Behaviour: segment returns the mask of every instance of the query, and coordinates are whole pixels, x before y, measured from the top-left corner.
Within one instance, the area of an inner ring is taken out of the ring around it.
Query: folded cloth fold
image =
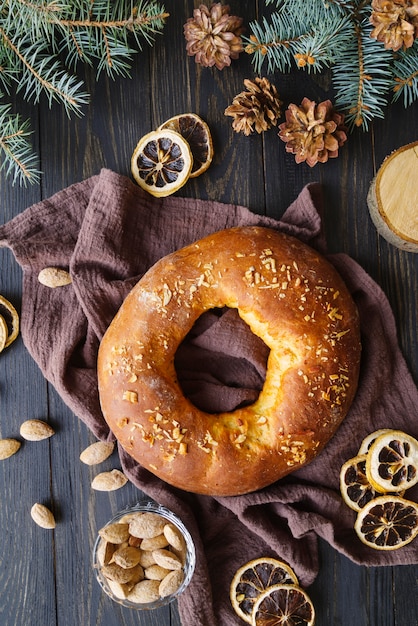
[[[70,187],[33,206],[0,227],[0,246],[10,248],[23,270],[21,329],[25,346],[71,410],[102,440],[113,438],[101,413],[97,387],[96,360],[100,340],[127,293],[148,268],[163,256],[217,230],[240,225],[262,225],[291,234],[326,254],[320,215],[320,186],[307,185],[279,221],[260,215],[240,206],[176,197],[154,199],[126,178],[103,169],[100,174]],[[400,550],[382,553],[364,546],[353,532],[355,513],[346,506],[339,495],[339,473],[342,463],[357,453],[362,438],[377,428],[399,428],[418,438],[418,392],[399,349],[392,311],[384,293],[354,260],[344,254],[328,255],[346,282],[359,309],[363,350],[359,389],[348,416],[322,453],[307,467],[262,490],[245,496],[216,498],[181,492],[157,479],[120,449],[120,460],[125,473],[138,488],[179,514],[191,531],[197,547],[197,569],[189,587],[178,603],[183,625],[228,626],[241,623],[229,604],[229,584],[236,569],[251,558],[277,555],[293,567],[303,585],[310,585],[319,570],[317,540],[319,536],[356,563],[375,566],[418,563],[418,545],[416,540]],[[200,407],[208,411],[231,410],[243,403],[253,402],[263,385],[267,354],[264,344],[255,338],[233,310],[205,313],[178,350],[176,365],[184,392]],[[63,288],[49,289],[37,281],[38,272],[49,265],[70,270],[73,283]],[[418,489],[409,491],[411,499],[418,499]]]

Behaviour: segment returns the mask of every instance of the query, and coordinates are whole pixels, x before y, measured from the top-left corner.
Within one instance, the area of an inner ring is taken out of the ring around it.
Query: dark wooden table
[[[0,223],[5,223],[28,206],[77,181],[97,173],[103,166],[130,176],[130,156],[139,138],[174,114],[193,111],[206,119],[213,133],[215,160],[207,173],[187,183],[180,195],[244,204],[256,212],[279,218],[307,182],[321,182],[325,199],[325,226],[330,250],[349,253],[380,284],[390,300],[397,323],[400,345],[416,382],[418,378],[417,309],[418,278],[418,255],[402,252],[379,237],[369,217],[366,200],[369,184],[386,155],[395,149],[418,138],[418,102],[405,111],[401,103],[389,107],[385,119],[375,122],[368,133],[354,132],[337,159],[311,169],[304,164],[296,165],[273,130],[261,136],[246,137],[234,133],[223,111],[243,88],[243,79],[255,76],[248,55],[243,54],[228,70],[202,69],[186,56],[183,25],[198,3],[190,0],[166,0],[166,8],[171,14],[164,31],[152,49],[147,47],[134,60],[132,79],[112,81],[103,76],[96,84],[93,70],[79,68],[92,100],[83,117],[69,119],[57,104],[50,109],[44,99],[36,107],[16,99],[13,107],[32,122],[34,144],[40,155],[43,173],[40,186],[14,187],[2,176],[0,180]],[[58,433],[49,440],[30,445],[24,444],[16,456],[0,463],[0,620],[1,626],[115,626],[136,624],[165,626],[180,624],[176,606],[145,614],[118,607],[101,592],[91,569],[90,556],[96,531],[113,513],[138,499],[138,491],[131,485],[109,494],[92,491],[90,484],[95,471],[80,463],[79,454],[95,438],[67,407],[44,378],[19,339],[0,356],[0,437],[19,437],[20,422],[31,417],[48,420]],[[318,626],[418,626],[418,566],[370,568],[357,566],[322,542],[320,574],[309,590],[316,608]],[[323,75],[315,81],[300,72],[292,77],[276,75],[273,79],[286,102],[299,103],[305,95],[317,101],[327,99],[329,84]],[[9,251],[0,249],[0,292],[20,308],[21,272]],[[56,514],[57,526],[54,532],[42,530],[32,522],[29,511],[34,501],[49,504]],[[231,0],[232,13],[244,16],[246,24],[258,16],[257,0]],[[107,462],[109,470],[116,463],[114,458]]]

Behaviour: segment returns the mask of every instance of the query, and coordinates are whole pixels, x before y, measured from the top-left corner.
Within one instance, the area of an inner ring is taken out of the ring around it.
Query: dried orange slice
[[[213,158],[213,144],[210,130],[206,122],[194,113],[187,113],[174,116],[162,124],[158,129],[170,129],[175,131],[182,135],[189,145],[193,156],[193,164],[190,177],[197,177],[208,169]]]
[[[366,471],[366,454],[362,454],[348,460],[343,465],[340,472],[340,489],[344,502],[352,509],[359,512],[365,505],[378,495],[376,491],[370,484],[367,478]]]
[[[177,191],[185,184],[189,177],[192,169],[193,159],[189,145],[180,134],[172,130],[166,129],[150,132],[139,140],[131,159],[131,171],[137,183],[152,195],[158,197],[167,196]]]
[[[394,550],[406,545],[418,535],[418,504],[397,496],[385,495],[376,498],[367,504],[358,514],[354,528],[361,541],[371,547],[380,550]]]
[[[17,338],[19,331],[19,316],[15,308],[4,296],[0,295],[0,308],[3,307],[10,317],[11,321],[11,332],[9,332],[7,327],[7,337],[4,348],[6,348]]]
[[[370,447],[366,461],[366,472],[369,483],[380,493],[400,492],[409,488],[418,483],[418,441],[413,437],[399,430],[391,430],[376,438]]]
[[[232,605],[237,615],[250,624],[252,623],[252,614],[255,603],[260,595],[267,589],[272,586],[279,584],[299,584],[296,575],[289,565],[277,559],[266,557],[262,557],[250,561],[239,568],[235,574],[230,586],[230,597]]]
[[[3,316],[1,314],[0,316],[0,352],[2,352],[6,345],[6,343],[8,336],[8,329],[7,324]]]
[[[315,612],[313,604],[308,595],[305,591],[296,585],[279,584],[268,589],[260,595],[254,606],[252,617],[252,626],[313,626],[315,619]]]

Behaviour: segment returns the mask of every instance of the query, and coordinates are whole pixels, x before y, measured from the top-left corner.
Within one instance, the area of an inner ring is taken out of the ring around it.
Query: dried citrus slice
[[[371,433],[364,438],[359,449],[358,453],[359,455],[363,454],[367,454],[370,448],[370,447],[374,442],[378,436],[385,433],[390,432],[391,429],[380,429]]]
[[[290,566],[280,560],[268,557],[262,557],[250,561],[239,568],[235,574],[230,586],[230,597],[232,605],[237,615],[247,622],[251,624],[254,605],[260,594],[270,587],[279,584],[298,584],[297,578]]]
[[[140,139],[133,153],[131,161],[131,171],[137,183],[144,189],[154,196],[159,197],[168,196],[181,188],[189,178],[193,162],[193,158],[189,145],[181,135],[173,130],[166,129],[151,132]]]
[[[10,316],[11,320],[11,326],[12,330],[8,334],[5,344],[5,348],[9,346],[17,337],[19,332],[19,316],[15,308],[4,296],[0,295],[0,308],[3,307],[7,312]]]
[[[355,511],[359,511],[369,502],[378,495],[375,490],[370,484],[367,478],[366,471],[366,454],[362,454],[350,459],[343,464],[340,473],[340,489],[343,499],[348,506]]]
[[[3,316],[1,314],[0,317],[0,352],[5,348],[7,339],[8,337],[8,329],[7,324]]]
[[[268,589],[260,595],[254,606],[252,617],[252,626],[313,626],[315,619],[315,612],[313,604],[308,595],[305,591],[296,585],[279,584]]]
[[[418,441],[408,434],[398,430],[391,430],[376,438],[370,447],[366,461],[366,474],[371,485],[378,491],[382,493],[402,491],[418,483]]]
[[[174,116],[162,124],[158,129],[170,129],[175,131],[182,135],[189,145],[193,156],[193,163],[190,178],[198,176],[207,170],[213,158],[213,144],[210,130],[206,122],[194,113],[187,113]]]
[[[407,544],[418,535],[418,504],[397,496],[385,495],[376,498],[367,504],[358,514],[354,527],[358,536],[363,543],[378,550],[394,550]]]

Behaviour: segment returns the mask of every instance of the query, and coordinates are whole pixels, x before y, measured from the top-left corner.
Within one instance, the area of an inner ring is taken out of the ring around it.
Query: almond
[[[153,580],[157,580],[161,581],[171,570],[164,568],[159,565],[155,564],[152,565],[145,569],[145,578]]]
[[[47,529],[54,529],[56,524],[54,516],[50,510],[45,506],[36,502],[31,509],[31,516],[34,522],[41,527]]]
[[[155,537],[149,538],[145,538],[142,540],[141,547],[142,550],[153,550],[168,547],[168,542],[164,534],[160,534]]]
[[[130,534],[139,538],[152,538],[162,534],[166,523],[165,519],[159,515],[151,512],[146,512],[134,518],[130,523]]]
[[[159,588],[160,582],[155,580],[143,580],[136,584],[133,589],[128,595],[128,599],[132,602],[144,604],[145,603],[153,602],[159,599]]]
[[[14,439],[5,438],[7,439],[0,439],[0,461],[8,458],[15,454],[19,449],[21,447],[21,443]]]
[[[120,544],[128,541],[129,537],[129,525],[125,523],[121,523],[115,522],[104,527],[100,529],[98,533],[102,539],[110,543],[115,544]]]
[[[110,471],[98,474],[93,480],[91,484],[92,488],[99,491],[111,491],[116,490],[122,487],[126,484],[128,480],[126,476],[119,470],[114,469]]]
[[[45,422],[41,420],[35,419],[31,419],[22,423],[20,429],[20,433],[23,438],[29,441],[40,441],[50,437],[55,434],[54,430],[50,425]]]
[[[164,535],[167,541],[175,550],[180,551],[184,548],[184,540],[183,536],[181,532],[174,524],[169,523],[164,526]]]
[[[140,563],[141,555],[141,550],[137,548],[128,545],[117,549],[113,555],[113,561],[122,567],[126,569],[132,568]]]
[[[67,285],[71,283],[72,281],[70,274],[67,271],[60,268],[52,267],[47,267],[40,271],[38,275],[38,281],[45,286],[51,288],[55,288]]]
[[[119,565],[115,563],[110,563],[102,567],[101,571],[104,577],[108,580],[112,580],[121,584],[128,583],[136,572],[134,568],[128,569],[123,568]]]
[[[152,551],[152,553],[156,563],[162,567],[170,570],[174,570],[181,569],[182,565],[180,559],[174,554],[168,550],[164,549],[160,549]]]
[[[91,466],[99,464],[106,460],[113,452],[115,446],[114,442],[109,442],[99,441],[92,444],[82,451],[79,457],[81,461],[87,465]]]
[[[182,570],[173,570],[164,577],[159,586],[159,594],[161,598],[163,598],[173,594],[178,590],[183,582],[184,578],[184,574]]]

